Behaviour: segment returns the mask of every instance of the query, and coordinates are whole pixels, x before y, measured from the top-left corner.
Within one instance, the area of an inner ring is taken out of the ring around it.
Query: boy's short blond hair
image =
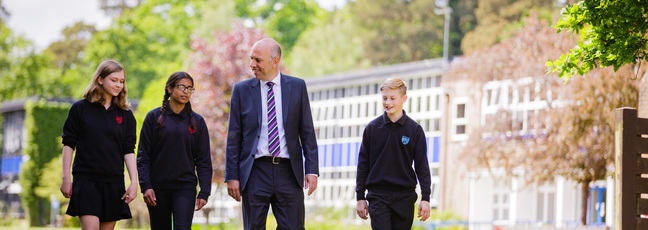
[[[380,89],[381,92],[386,89],[399,89],[402,95],[406,95],[407,90],[407,86],[405,82],[403,80],[395,78],[390,78],[386,80],[381,84]]]

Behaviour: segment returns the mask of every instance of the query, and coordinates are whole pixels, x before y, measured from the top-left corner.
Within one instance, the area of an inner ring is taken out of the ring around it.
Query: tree
[[[612,66],[616,71],[623,65],[631,63],[636,64],[648,60],[648,13],[648,0],[628,0],[606,1],[584,0],[568,6],[563,9],[561,18],[555,26],[559,30],[569,30],[580,35],[580,41],[571,50],[553,61],[548,61],[547,65],[561,77],[569,78],[574,75],[582,75],[601,66]]]
[[[247,28],[237,21],[228,32],[218,32],[214,33],[213,43],[207,42],[200,39],[194,39],[191,43],[190,67],[188,71],[194,76],[194,85],[197,89],[192,98],[192,102],[194,110],[202,115],[209,129],[213,175],[213,180],[219,188],[224,180],[226,135],[231,96],[234,84],[244,79],[250,78],[252,74],[249,68],[249,57],[252,45],[259,40],[266,37],[262,30]],[[209,216],[210,209],[203,208],[204,215]]]
[[[224,178],[225,152],[225,143],[227,132],[227,123],[229,115],[229,108],[232,90],[235,83],[253,76],[249,68],[249,56],[253,43],[267,36],[259,29],[248,29],[240,23],[234,23],[229,32],[214,33],[214,43],[210,43],[197,39],[191,42],[192,51],[190,55],[190,67],[188,71],[194,76],[196,91],[192,98],[193,108],[204,117],[210,132],[212,164],[214,171],[214,180],[222,182]]]
[[[51,57],[45,54],[39,54],[31,42],[20,36],[14,34],[4,23],[0,22],[0,82],[4,82],[0,86],[0,101],[24,97],[35,96],[44,96],[69,95],[69,88],[59,79],[57,75],[59,71],[51,67]]]
[[[475,13],[477,6],[478,0],[451,0],[447,2],[452,9],[450,23],[449,46],[449,56],[460,55],[464,52],[461,48],[461,43],[466,34],[474,29],[477,24],[477,19]]]
[[[334,73],[357,69],[368,68],[370,65],[370,60],[365,57],[365,52],[363,46],[363,41],[360,36],[366,32],[352,23],[350,13],[344,9],[330,12],[313,26],[303,33],[293,49],[290,56],[286,58],[285,62],[288,69],[297,76],[308,77]]]
[[[68,69],[71,65],[79,63],[81,58],[82,52],[85,48],[88,41],[93,35],[97,31],[94,25],[85,24],[84,22],[80,21],[72,25],[64,28],[62,32],[64,37],[63,40],[56,41],[50,44],[45,51],[51,53],[53,57],[54,64],[60,68],[64,69]]]
[[[549,17],[557,10],[554,6],[556,0],[477,0],[477,7],[474,12],[477,23],[473,30],[466,33],[461,43],[462,52],[469,54],[479,49],[488,47],[506,39],[510,37],[521,27],[520,23],[523,18],[529,14],[530,10],[535,9],[536,12],[540,12],[549,11]]]
[[[4,23],[7,18],[8,18],[10,14],[8,10],[6,8],[2,3],[2,0],[0,0],[0,23]]]
[[[125,65],[129,98],[140,98],[149,81],[167,76],[171,73],[181,69],[186,59],[185,56],[189,50],[190,36],[194,27],[200,19],[203,0],[149,0],[115,19],[112,26],[102,31],[97,32],[88,43],[84,52],[83,64],[78,73],[88,79],[97,64],[106,59],[114,59]]]
[[[548,108],[537,116],[527,118],[530,129],[522,130],[520,121],[513,116],[513,111],[504,107],[494,116],[487,116],[485,121],[476,131],[471,133],[469,142],[482,143],[465,149],[464,157],[476,166],[504,169],[510,175],[515,175],[514,170],[523,168],[526,181],[535,183],[552,182],[556,176],[561,176],[579,183],[585,195],[581,201],[581,223],[585,223],[590,182],[603,179],[608,175],[608,168],[613,162],[614,135],[613,130],[613,108],[636,105],[638,89],[632,81],[621,76],[628,73],[629,69],[616,73],[607,68],[594,71],[581,81],[562,84],[556,76],[541,77],[546,72],[542,61],[558,56],[574,44],[576,40],[567,33],[558,34],[543,21],[531,15],[525,22],[525,26],[515,36],[487,49],[480,50],[453,64],[448,74],[452,76],[462,76],[482,81],[509,79],[515,80],[524,77],[532,77],[543,86],[538,94],[548,95],[547,90],[551,90],[551,96],[546,96]]]
[[[314,0],[269,0],[265,1],[251,0],[235,0],[235,7],[237,15],[242,18],[248,20],[265,29],[269,36],[273,38],[283,46],[284,56],[289,56],[293,47],[303,32],[307,30],[313,24],[313,20],[318,17],[323,11]],[[258,3],[263,1],[263,5]]]
[[[435,0],[416,0],[406,1],[384,0],[360,0],[348,3],[353,20],[358,26],[368,32],[363,38],[364,49],[372,64],[390,64],[406,62],[442,56],[443,48],[443,16],[432,13],[436,7]]]
[[[134,8],[140,5],[145,0],[101,0],[99,1],[100,5],[100,9],[104,11],[107,15],[119,16],[121,14],[126,10]]]

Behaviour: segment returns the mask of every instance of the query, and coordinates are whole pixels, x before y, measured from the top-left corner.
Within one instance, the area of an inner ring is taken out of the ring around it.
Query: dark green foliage
[[[613,66],[616,71],[624,64],[635,63],[648,60],[648,0],[585,0],[566,7],[562,11],[562,16],[560,20],[555,26],[560,30],[569,30],[582,36],[578,45],[556,60],[546,62],[553,72],[558,72],[559,76],[569,78],[574,75],[583,75],[590,71],[599,67]]]
[[[62,145],[60,139],[63,124],[65,121],[70,105],[66,103],[62,103],[39,101],[36,102],[30,101],[25,104],[25,111],[26,145],[23,150],[23,154],[27,161],[22,165],[19,179],[22,189],[21,200],[28,219],[31,226],[42,226],[49,222],[49,197],[38,196],[37,191],[40,186],[41,179],[46,173],[45,169],[47,164],[61,154],[62,150]]]

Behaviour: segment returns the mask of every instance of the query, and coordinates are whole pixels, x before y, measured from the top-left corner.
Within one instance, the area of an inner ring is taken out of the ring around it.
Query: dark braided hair
[[[187,73],[183,71],[178,71],[170,75],[166,83],[164,91],[164,95],[162,104],[161,108],[161,112],[157,120],[159,127],[164,127],[164,123],[165,117],[166,112],[170,110],[169,101],[171,94],[167,89],[169,88],[173,90],[178,82],[183,79],[189,79],[193,85],[194,81],[193,78]],[[194,118],[192,114],[193,112],[190,101],[184,105],[188,108],[190,119],[190,127],[195,130],[196,128],[196,123]]]

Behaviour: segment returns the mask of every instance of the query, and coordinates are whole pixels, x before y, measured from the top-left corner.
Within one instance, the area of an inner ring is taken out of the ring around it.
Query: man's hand
[[[305,178],[304,189],[308,189],[308,195],[310,196],[317,187],[317,180],[318,180],[317,176],[308,174],[310,175],[305,175]]]
[[[428,201],[421,201],[419,205],[418,214],[419,219],[420,217],[420,221],[425,221],[430,215],[430,205]]]
[[[200,198],[196,200],[196,204],[195,211],[197,211],[201,209],[202,207],[206,205],[207,201],[204,199]]]
[[[241,200],[240,185],[239,180],[231,180],[227,181],[227,187],[229,196],[236,200],[236,201],[240,201]]]
[[[358,200],[357,203],[357,208],[356,206],[358,216],[361,218],[366,220],[368,217],[368,202],[365,200]]]
[[[150,206],[155,207],[156,205],[156,198],[155,193],[153,189],[147,189],[144,194],[143,197],[146,204]]]

